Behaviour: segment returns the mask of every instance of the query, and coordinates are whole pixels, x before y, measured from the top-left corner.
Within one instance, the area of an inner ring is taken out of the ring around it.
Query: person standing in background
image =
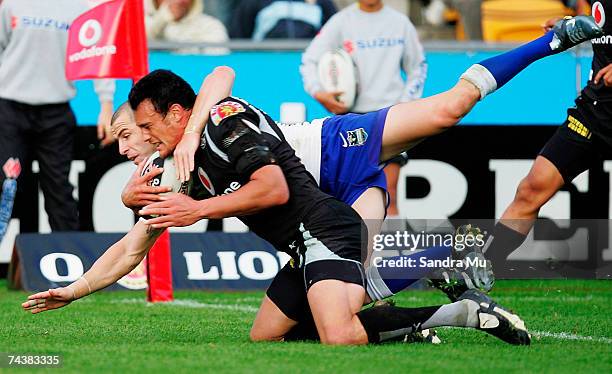
[[[289,1],[267,0],[242,1],[234,12],[231,24],[230,33],[231,38],[260,40],[267,39],[311,39],[318,33],[321,28],[336,12],[336,8],[332,0],[295,0]]]
[[[348,112],[364,113],[384,108],[400,102],[405,102],[420,98],[422,95],[427,69],[423,48],[420,42],[415,28],[407,16],[383,4],[383,0],[360,0],[355,4],[347,7],[336,14],[326,24],[304,52],[300,69],[302,76],[305,90],[333,114],[340,114]],[[337,99],[338,92],[324,92],[318,78],[317,62],[324,53],[341,47],[352,56],[359,73],[359,89],[354,106],[349,108]],[[393,160],[385,169],[390,197],[388,212],[388,217],[392,218],[398,215],[396,200],[396,189],[400,166],[405,163],[405,156]],[[403,72],[407,76],[405,81],[402,76]]]
[[[215,18],[203,13],[204,8],[202,0],[145,0],[146,24],[147,37],[152,40],[158,40],[178,42],[199,42],[222,43],[227,42],[229,38],[225,27],[222,22]],[[212,54],[226,53],[228,51],[224,48],[205,48],[202,52]]]
[[[40,167],[40,183],[45,199],[45,207],[52,231],[72,231],[80,229],[77,204],[72,194],[73,188],[68,179],[73,154],[74,134],[76,127],[76,120],[69,103],[76,93],[73,83],[67,80],[65,74],[66,49],[69,26],[76,17],[103,1],[67,0],[4,0],[0,5],[0,166],[11,158],[18,159],[27,173],[31,160],[38,160]],[[94,84],[101,106],[98,122],[98,135],[104,145],[113,142],[112,134],[106,132],[113,110],[114,80],[97,80]],[[4,179],[4,175],[0,175],[0,185]]]

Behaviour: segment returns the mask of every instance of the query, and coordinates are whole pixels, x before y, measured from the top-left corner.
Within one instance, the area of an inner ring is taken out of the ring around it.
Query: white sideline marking
[[[566,332],[556,333],[544,331],[535,331],[530,333],[537,337],[546,337],[558,339],[563,340],[569,340],[586,341],[597,342],[601,343],[612,344],[612,338],[600,337],[584,336],[572,334]]]
[[[200,302],[196,300],[190,299],[175,300],[171,302],[152,304],[154,303],[147,303],[142,299],[137,299],[132,299],[113,300],[111,303],[134,304],[138,304],[150,306],[162,305],[163,306],[175,306],[191,308],[213,309],[235,311],[253,313],[257,312],[259,308],[251,306],[236,304],[206,303]],[[586,341],[599,343],[612,344],[612,338],[602,337],[584,336],[563,332],[535,331],[530,331],[532,336],[542,338],[552,338],[560,340]],[[448,327],[453,329],[453,327]]]
[[[545,296],[499,296],[495,298],[497,299],[505,301],[511,300],[510,301],[537,302],[550,302],[551,298],[555,298],[555,301],[570,302],[600,301],[608,301],[610,297],[588,295],[584,296],[559,296],[552,294],[551,295]]]
[[[191,308],[200,308],[217,309],[253,313],[258,311],[258,308],[251,306],[235,304],[204,303],[194,300],[189,299],[175,300],[171,302],[153,303],[148,303],[141,299],[124,299],[112,301],[112,303],[133,304],[140,304],[150,306],[155,306],[159,305],[164,306],[175,306]]]

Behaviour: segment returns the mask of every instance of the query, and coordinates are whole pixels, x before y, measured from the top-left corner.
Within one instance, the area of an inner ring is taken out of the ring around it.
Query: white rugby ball
[[[147,184],[150,186],[166,186],[171,187],[173,192],[185,194],[189,194],[191,185],[191,179],[187,182],[181,183],[177,178],[175,163],[172,155],[164,159],[160,157],[159,151],[156,151],[147,159],[144,167],[141,173],[141,176],[145,175],[155,167],[159,168],[163,167],[164,171],[150,180]]]
[[[353,60],[349,54],[343,49],[336,50],[327,52],[322,55],[318,63],[318,70],[319,80],[324,90],[328,92],[333,91],[338,91],[342,92],[338,99],[346,105],[350,110],[353,106],[357,95],[358,87],[358,72]]]

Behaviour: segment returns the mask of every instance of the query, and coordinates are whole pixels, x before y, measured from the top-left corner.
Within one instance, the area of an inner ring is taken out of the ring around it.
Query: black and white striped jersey
[[[302,239],[299,227],[304,218],[321,202],[332,197],[319,190],[316,182],[312,176],[305,168],[288,143],[274,121],[265,113],[241,99],[229,96],[213,107],[201,139],[201,144],[195,156],[195,169],[192,176],[194,181],[191,196],[199,200],[234,192],[249,182],[251,175],[261,167],[272,164],[277,165],[282,169],[290,191],[290,197],[288,203],[250,215],[239,217],[252,231],[272,244],[279,250],[295,255],[296,246]]]

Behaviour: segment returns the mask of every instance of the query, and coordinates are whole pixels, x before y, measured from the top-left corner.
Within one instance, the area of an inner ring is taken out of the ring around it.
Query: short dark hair
[[[138,81],[131,89],[128,98],[131,107],[134,111],[144,101],[149,99],[157,112],[165,116],[173,104],[178,104],[187,109],[192,109],[196,99],[196,95],[191,86],[182,78],[168,70],[159,69],[151,72]]]

